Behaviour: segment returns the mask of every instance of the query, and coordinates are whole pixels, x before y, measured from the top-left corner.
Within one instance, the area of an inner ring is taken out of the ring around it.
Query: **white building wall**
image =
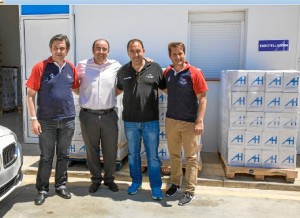
[[[135,37],[141,39],[144,43],[147,57],[150,57],[164,68],[170,64],[167,49],[167,44],[171,41],[181,41],[188,45],[189,36],[188,19],[189,12],[202,12],[206,13],[217,12],[245,11],[246,16],[245,23],[245,29],[243,69],[261,69],[265,70],[284,69],[298,69],[299,50],[297,50],[299,39],[298,33],[299,29],[299,12],[300,6],[295,5],[285,6],[280,5],[274,6],[267,5],[251,6],[242,5],[238,6],[225,5],[227,6],[183,5],[172,6],[168,5],[120,5],[116,6],[102,5],[74,5],[75,23],[75,46],[76,50],[75,55],[75,62],[92,56],[92,44],[95,39],[100,38],[106,38],[111,44],[110,58],[119,60],[122,65],[129,61],[126,50],[127,41]],[[203,139],[203,151],[217,151],[217,139],[219,123],[219,116],[218,112],[219,104],[219,81],[209,81],[208,103],[205,121],[205,133]],[[258,52],[258,40],[275,40],[285,39],[289,40],[290,47],[289,51],[279,52]],[[297,144],[298,153],[300,153],[300,143]]]
[[[247,38],[247,43],[246,60],[245,69],[261,69],[268,70],[297,69],[297,63],[296,65],[297,56],[298,34],[299,12],[300,6],[264,6],[255,6],[249,7],[248,13]],[[288,52],[258,52],[258,40],[271,40],[273,39],[288,39],[289,41],[290,47]]]
[[[168,66],[170,62],[168,57],[167,46],[170,41],[180,41],[187,42],[188,30],[188,11],[182,7],[174,6],[158,6],[152,5],[134,6],[126,5],[122,6],[90,5],[83,6],[79,5],[74,7],[75,19],[76,53],[76,61],[84,59],[92,55],[92,44],[95,39],[104,38],[110,42],[111,49],[109,57],[117,60],[122,64],[128,63],[129,59],[127,53],[127,43],[130,39],[137,38],[142,40],[146,51],[145,56],[150,57],[164,67]]]

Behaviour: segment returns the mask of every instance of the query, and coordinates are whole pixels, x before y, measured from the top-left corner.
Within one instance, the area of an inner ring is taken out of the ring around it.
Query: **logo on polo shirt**
[[[131,77],[125,77],[124,80],[132,79],[131,78]]]
[[[154,78],[155,77],[151,74],[149,74],[145,76],[150,79]]]
[[[67,75],[68,80],[69,79],[72,79],[72,77],[70,73]]]
[[[178,82],[180,85],[185,85],[183,86],[187,85],[187,80],[183,77],[181,77]]]

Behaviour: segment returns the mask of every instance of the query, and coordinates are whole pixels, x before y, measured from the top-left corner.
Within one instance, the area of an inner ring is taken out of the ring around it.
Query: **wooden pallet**
[[[22,112],[23,111],[23,107],[22,106],[18,106],[17,108],[18,112]]]
[[[293,183],[294,183],[295,179],[298,175],[298,171],[289,169],[276,169],[260,168],[240,167],[228,166],[227,161],[221,156],[222,161],[224,165],[225,169],[226,178],[230,179],[234,179],[236,173],[237,174],[244,174],[253,175],[256,181],[257,180],[264,181],[266,176],[282,176],[285,178],[286,182]]]
[[[13,112],[17,111],[18,109],[15,107],[11,107],[9,108],[0,108],[0,115],[2,115],[6,113]]]

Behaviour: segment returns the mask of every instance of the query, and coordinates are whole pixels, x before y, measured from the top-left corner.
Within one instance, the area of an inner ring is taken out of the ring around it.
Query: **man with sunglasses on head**
[[[162,200],[162,190],[161,192],[162,181],[160,171],[161,162],[158,156],[159,136],[160,129],[159,126],[158,89],[165,89],[165,83],[161,66],[154,62],[148,62],[144,57],[145,50],[142,41],[138,39],[131,39],[127,45],[127,52],[131,61],[120,68],[117,75],[117,88],[118,94],[124,91],[123,102],[123,118],[128,147],[128,156],[130,175],[132,179],[132,183],[128,189],[128,194],[132,195],[136,194],[141,187],[142,183],[141,154],[141,142],[142,140],[145,147],[148,171],[152,196],[154,200]]]

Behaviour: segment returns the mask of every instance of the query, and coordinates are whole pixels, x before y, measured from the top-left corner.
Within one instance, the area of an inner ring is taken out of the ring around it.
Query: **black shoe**
[[[109,190],[113,191],[114,192],[118,192],[119,189],[118,188],[117,184],[113,182],[109,182],[111,183],[104,183],[105,186],[108,186]]]
[[[47,195],[46,193],[38,193],[38,197],[34,200],[35,205],[42,205],[45,201],[45,197],[46,199]]]
[[[180,186],[173,184],[172,184],[170,188],[166,191],[166,195],[167,197],[174,196],[177,192],[178,191],[180,190]]]
[[[57,188],[59,189],[55,189],[55,192],[61,197],[65,199],[70,199],[71,197],[71,193],[65,188],[61,189]]]
[[[89,188],[89,192],[91,193],[95,193],[98,189],[100,185],[99,183],[92,183]]]

